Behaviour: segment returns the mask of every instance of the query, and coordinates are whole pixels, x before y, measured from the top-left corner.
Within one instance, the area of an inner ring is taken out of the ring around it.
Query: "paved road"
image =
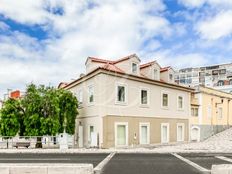
[[[177,158],[171,154],[145,154],[135,153],[133,154],[117,154],[107,163],[103,169],[102,174],[201,174],[200,170],[195,168],[185,161],[181,160]],[[87,154],[34,154],[25,153],[21,154],[10,154],[0,153],[0,163],[89,163],[94,165],[94,168],[110,154],[97,154],[93,153]],[[193,162],[199,166],[204,168],[210,170],[213,164],[232,164],[232,154],[192,154],[178,154],[182,157]],[[216,158],[216,156],[221,156],[228,157],[231,162],[226,161]]]
[[[0,154],[0,163],[90,163],[94,165],[94,167],[100,163],[103,159],[105,159],[108,154],[93,154],[95,153],[87,154],[24,154],[6,154],[2,153],[4,154]]]
[[[105,167],[103,170],[103,174],[200,174],[200,172],[196,169],[187,164],[170,154],[116,154],[109,162]]]
[[[209,170],[211,170],[212,165],[227,164],[232,164],[232,163],[217,158],[214,156],[224,156],[226,155],[224,154],[213,154],[215,153],[207,154],[195,153],[193,154],[179,154],[183,157],[186,158],[195,163]],[[229,154],[225,154],[228,156],[230,156]]]

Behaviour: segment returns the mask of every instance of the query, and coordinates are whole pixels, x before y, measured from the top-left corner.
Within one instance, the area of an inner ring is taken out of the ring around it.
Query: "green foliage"
[[[76,98],[70,91],[66,91],[62,89],[61,88],[58,92],[59,96],[59,109],[60,107],[59,120],[60,126],[59,133],[61,133],[64,131],[64,127],[65,127],[65,131],[70,134],[74,134],[75,128],[75,122],[76,116],[78,113],[77,109],[78,107],[78,102]]]
[[[3,136],[15,136],[20,130],[20,118],[22,115],[23,114],[20,109],[20,102],[16,100],[12,99],[10,99],[5,102],[3,107],[0,112],[0,134]]]
[[[75,129],[75,120],[78,113],[77,109],[78,105],[78,102],[76,98],[71,92],[61,89],[57,89],[50,87],[41,86],[37,86],[31,83],[26,90],[25,96],[21,99],[16,100],[10,99],[5,103],[3,108],[0,113],[0,134],[3,136],[15,136],[18,132],[20,135],[29,136],[55,135],[58,133],[62,133],[65,127],[66,133],[73,134]]]

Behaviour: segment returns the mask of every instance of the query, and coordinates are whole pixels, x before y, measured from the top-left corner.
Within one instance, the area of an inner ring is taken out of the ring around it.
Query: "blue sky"
[[[84,72],[84,62],[88,56],[92,56],[111,59],[119,58],[136,52],[143,62],[157,60],[162,66],[171,65],[175,68],[209,65],[214,64],[232,62],[231,54],[232,48],[232,42],[231,38],[232,30],[232,1],[228,0],[132,0],[125,1],[121,0],[33,0],[0,0],[0,99],[5,92],[7,88],[14,89],[24,89],[25,85],[32,82],[37,84],[56,85],[61,81],[69,81],[78,77],[80,73]]]

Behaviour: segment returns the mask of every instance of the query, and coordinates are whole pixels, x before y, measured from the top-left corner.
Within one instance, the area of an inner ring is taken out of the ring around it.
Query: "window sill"
[[[161,109],[165,110],[169,110],[169,107],[166,107],[162,106]]]
[[[148,108],[151,107],[147,104],[140,104],[140,107],[143,108]]]
[[[94,103],[88,103],[87,107],[88,106],[89,107],[94,106]]]
[[[125,102],[115,102],[115,105],[119,105],[126,106],[128,104]]]

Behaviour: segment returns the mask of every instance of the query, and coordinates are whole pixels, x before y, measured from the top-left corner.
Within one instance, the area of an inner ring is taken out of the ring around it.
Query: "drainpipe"
[[[227,112],[227,123],[228,129],[230,125],[229,121],[230,111],[230,99],[228,99],[228,103]]]

